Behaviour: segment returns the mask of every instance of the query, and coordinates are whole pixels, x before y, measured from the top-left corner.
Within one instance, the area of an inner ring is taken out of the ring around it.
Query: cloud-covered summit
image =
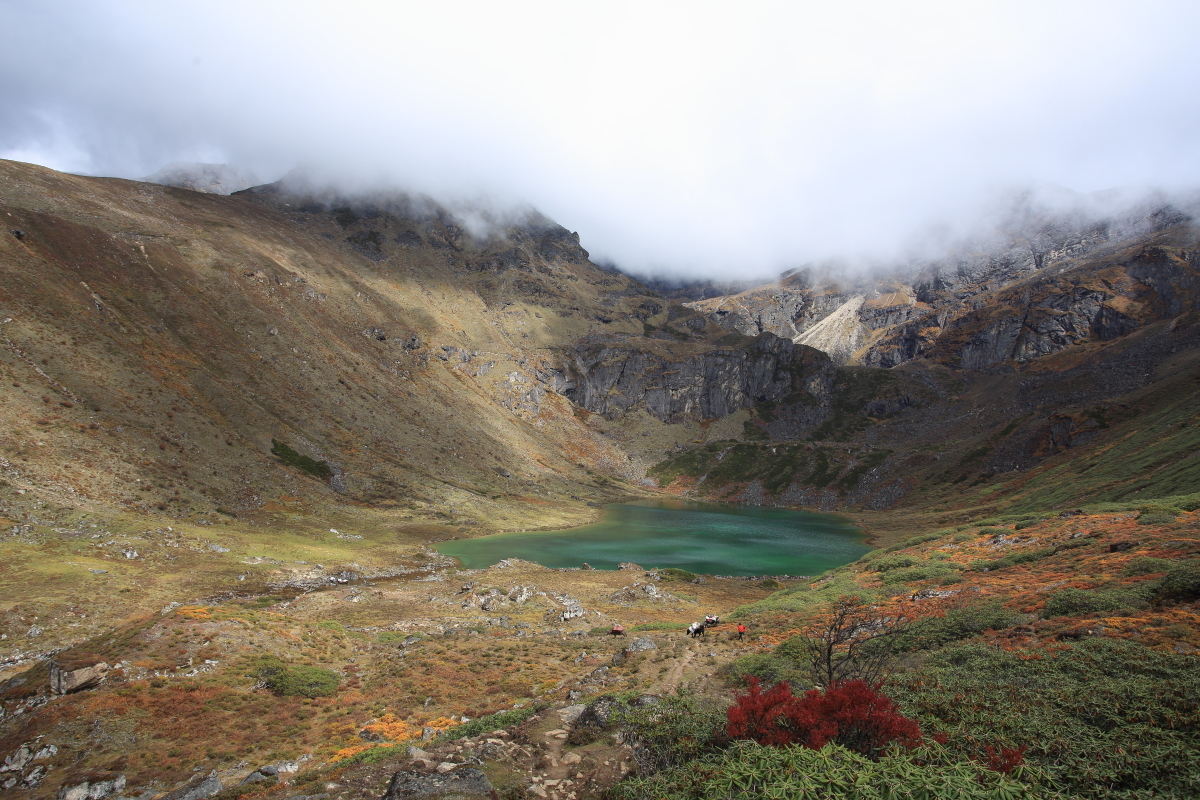
[[[334,177],[348,191],[394,187],[443,199],[488,196],[499,205],[532,204],[582,235],[593,254],[630,270],[732,279],[766,275],[829,255],[878,261],[904,254],[916,230],[957,236],[982,214],[998,192],[1044,180],[1085,194],[1117,186],[1175,191],[1200,185],[1200,97],[1192,89],[1200,58],[1190,39],[1200,14],[1194,3],[871,3],[825,7],[808,4],[609,4],[603,5],[449,3],[423,6],[362,1],[328,5],[215,0],[201,5],[136,2],[0,3],[0,22],[11,34],[0,56],[0,156],[72,171],[137,178],[179,161],[229,164],[272,181],[295,167]]]

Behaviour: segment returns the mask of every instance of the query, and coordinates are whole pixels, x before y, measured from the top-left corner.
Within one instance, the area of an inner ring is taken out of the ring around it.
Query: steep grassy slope
[[[538,346],[585,333],[595,321],[578,317],[608,303],[613,325],[640,330],[643,321],[630,314],[638,289],[626,279],[603,274],[576,253],[559,253],[524,234],[529,264],[504,272],[511,292],[498,285],[489,303],[466,273],[458,249],[421,244],[379,261],[357,253],[338,213],[320,210],[292,219],[252,197],[222,197],[123,181],[66,176],[26,165],[4,163],[2,182],[6,228],[21,231],[0,238],[3,285],[6,455],[31,491],[58,492],[144,510],[211,513],[216,506],[242,513],[289,496],[319,502],[347,499],[430,511],[435,518],[459,508],[469,519],[498,501],[541,492],[560,498],[589,489],[584,467],[616,466],[625,460],[608,442],[577,422],[564,400],[541,393],[533,376]],[[559,272],[558,285],[572,284],[574,312],[554,305],[511,273]],[[325,482],[282,463],[271,452],[275,441],[329,466],[333,479]]]

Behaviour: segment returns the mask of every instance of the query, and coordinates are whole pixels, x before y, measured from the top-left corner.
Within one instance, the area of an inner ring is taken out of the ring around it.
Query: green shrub
[[[722,673],[732,681],[740,685],[745,685],[750,677],[756,677],[765,685],[772,685],[782,680],[797,686],[804,685],[806,681],[796,664],[790,659],[776,652],[769,653],[751,653],[740,657],[722,669]]]
[[[1200,597],[1200,560],[1193,560],[1178,564],[1170,569],[1167,574],[1159,583],[1159,590],[1163,596],[1174,599],[1189,600]]]
[[[688,692],[682,692],[662,698],[654,705],[621,707],[614,713],[614,718],[626,743],[632,746],[639,774],[650,774],[682,765],[694,759],[714,752],[722,743],[726,714],[727,702],[713,698],[701,697]]]
[[[476,718],[447,730],[438,737],[436,741],[443,742],[466,738],[500,729],[505,729],[521,724],[544,708],[544,704],[534,703],[519,709],[507,710]]]
[[[938,531],[915,535],[901,543],[887,548],[888,552],[916,546],[931,541],[938,539],[953,532],[953,529],[946,529]]]
[[[1138,588],[1098,590],[1083,590],[1075,588],[1065,588],[1054,593],[1045,601],[1044,612],[1046,617],[1074,616],[1097,612],[1103,612],[1146,608],[1148,590]]]
[[[1126,640],[1097,637],[1084,640],[1060,652],[1003,650],[980,643],[963,643],[928,655],[918,671],[894,676],[887,689],[906,715],[917,719],[924,730],[947,732],[951,750],[970,755],[978,754],[982,741],[1005,746],[1027,745],[1025,763],[1045,770],[1064,796],[1089,800],[1140,800],[1144,798],[1200,797],[1200,673],[1192,656],[1157,651]]]
[[[1012,624],[1014,613],[996,600],[970,604],[947,610],[944,616],[936,618],[924,618],[915,622],[892,638],[889,644],[897,652],[935,649],[979,634],[987,630],[1001,630]]]
[[[1092,543],[1093,539],[1090,537],[1083,537],[1075,539],[1070,539],[1057,545],[1056,549],[1060,551],[1078,548],[1086,546]]]
[[[1148,507],[1141,510],[1136,520],[1138,525],[1168,524],[1174,522],[1180,512],[1176,509],[1163,507]]]
[[[677,568],[665,568],[659,570],[659,574],[664,580],[671,581],[679,581],[690,582],[695,580],[697,576],[694,574],[685,570]]]
[[[1033,800],[1041,795],[1029,783],[1041,776],[1034,770],[1018,768],[1011,777],[999,774],[966,759],[951,762],[949,752],[934,744],[911,751],[894,752],[876,760],[833,744],[817,750],[799,746],[775,748],[748,741],[737,741],[721,752],[644,777],[630,778],[614,786],[611,795],[617,800],[753,800],[776,797],[782,800]]]
[[[977,532],[977,536],[1006,536],[1014,533],[1010,528],[990,526],[988,527],[981,527]]]
[[[273,657],[268,657],[261,660],[256,675],[268,689],[280,696],[296,696],[312,698],[330,696],[336,692],[340,681],[338,673],[318,667],[305,665],[289,665]]]
[[[729,619],[739,619],[758,614],[783,613],[810,613],[819,609],[843,595],[854,595],[865,601],[871,600],[877,593],[860,585],[852,575],[844,573],[834,573],[830,579],[822,579],[817,582],[807,583],[791,586],[775,593],[760,601],[739,607],[729,614]]]
[[[1179,496],[1171,499],[1172,505],[1186,512],[1192,512],[1200,509],[1200,492],[1194,494]]]
[[[332,476],[332,471],[325,460],[318,461],[306,456],[302,455],[284,443],[272,439],[272,447],[271,452],[284,463],[321,479],[327,479]]]
[[[951,567],[942,565],[928,564],[916,568],[892,570],[884,574],[882,578],[882,583],[888,585],[905,584],[920,581],[945,578],[958,575],[958,571]]]
[[[992,571],[1020,564],[1033,562],[1052,555],[1057,551],[1053,548],[1041,548],[1039,549],[1025,550],[1010,554],[998,559],[990,560],[977,560],[972,562],[971,569],[979,571]]]
[[[407,743],[402,744],[380,744],[355,754],[337,763],[338,768],[356,764],[375,764],[402,755]]]
[[[883,572],[915,566],[922,563],[921,559],[908,555],[890,555],[874,560],[870,565],[870,570],[876,572]]]
[[[1124,577],[1135,577],[1158,573],[1167,572],[1175,562],[1168,559],[1157,558],[1139,555],[1126,564],[1121,573]]]
[[[682,631],[687,627],[684,623],[670,622],[648,622],[634,625],[630,630],[634,632],[653,631]],[[610,627],[592,629],[603,633],[608,633],[611,629]]]

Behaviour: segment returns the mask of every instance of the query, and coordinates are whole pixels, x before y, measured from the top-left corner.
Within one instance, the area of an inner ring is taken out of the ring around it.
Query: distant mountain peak
[[[259,179],[251,172],[226,164],[215,164],[192,162],[175,162],[164,167],[157,172],[142,179],[147,182],[168,186],[213,194],[228,195],[245,189],[260,183]]]

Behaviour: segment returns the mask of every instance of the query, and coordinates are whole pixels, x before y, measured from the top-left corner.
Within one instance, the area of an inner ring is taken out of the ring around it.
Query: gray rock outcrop
[[[214,770],[206,776],[199,776],[185,785],[166,794],[159,800],[201,800],[212,796],[220,792],[223,788],[223,784]]]
[[[392,776],[382,800],[407,800],[411,798],[437,797],[443,800],[470,800],[493,797],[493,787],[484,773],[476,768],[458,768],[444,773],[427,774],[416,772],[398,771]]]
[[[674,360],[650,350],[624,346],[608,346],[597,349],[575,351],[551,387],[589,411],[614,418],[636,408],[642,408],[662,421],[673,422],[685,419],[716,419],[763,401],[779,400],[793,390],[791,367],[794,346],[792,341],[765,333],[743,348],[719,348]]]
[[[783,274],[777,284],[687,304],[726,329],[748,335],[769,332],[825,351],[839,364],[891,367],[921,357],[963,369],[986,370],[1006,362],[1024,363],[1085,341],[1106,341],[1130,332],[1151,321],[1170,318],[1198,307],[1200,271],[1187,214],[1167,205],[1135,207],[1107,217],[1086,211],[1056,212],[1036,208],[1020,200],[998,231],[964,244],[944,258],[895,267],[888,276],[866,276],[836,265],[820,265]]]
[[[111,667],[105,662],[101,661],[90,665],[67,668],[57,662],[52,661],[50,665],[50,682],[52,691],[56,694],[63,695],[77,691],[93,688],[99,685]]]
[[[107,776],[96,776],[80,782],[71,784],[64,784],[58,789],[57,800],[98,800],[123,791],[126,785],[126,777],[122,774]]]

